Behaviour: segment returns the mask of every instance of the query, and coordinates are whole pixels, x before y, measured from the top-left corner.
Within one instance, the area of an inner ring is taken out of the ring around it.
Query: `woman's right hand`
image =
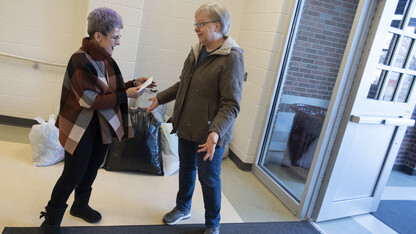
[[[156,96],[150,98],[147,100],[152,101],[151,105],[148,107],[146,113],[149,113],[159,106],[158,100]]]
[[[131,87],[126,90],[127,97],[132,98],[136,98],[142,94],[140,93],[139,92],[141,85],[136,86],[138,87]]]

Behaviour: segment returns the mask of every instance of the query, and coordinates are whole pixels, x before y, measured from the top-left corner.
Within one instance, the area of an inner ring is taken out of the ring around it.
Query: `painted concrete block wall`
[[[0,52],[59,64],[66,65],[72,53],[80,47],[82,38],[87,36],[87,16],[90,11],[98,7],[111,7],[122,15],[124,27],[121,45],[117,47],[113,55],[121,69],[125,80],[129,80],[133,77],[140,31],[143,0],[93,0],[89,1],[81,0],[71,1],[57,0],[50,0],[32,1],[28,0],[18,1],[1,1],[0,3],[0,30],[7,33],[0,40]],[[0,115],[32,119],[37,116],[47,119],[50,114],[57,114],[59,110],[59,102],[65,67],[56,67],[41,64],[39,71],[32,68],[33,63],[0,56]]]
[[[0,30],[2,34],[0,41],[0,52],[10,54],[66,65],[69,57],[79,46],[79,39],[85,30],[85,23],[87,2],[83,0],[66,1],[46,0],[33,1],[29,0],[15,1],[0,0]],[[7,58],[0,55],[0,115],[2,115],[32,119],[38,115],[46,119],[50,114],[58,112],[60,89],[65,68],[41,65],[37,71],[32,68],[33,63]]]
[[[240,26],[239,37],[240,46],[245,50],[245,60],[246,72],[248,72],[248,78],[244,85],[240,116],[237,119],[234,131],[233,140],[229,148],[245,163],[253,163],[256,158],[268,112],[268,109],[275,84],[278,70],[283,51],[287,33],[289,27],[294,5],[294,1],[285,1],[281,0],[271,1],[265,1],[247,0],[242,15],[242,22]]]
[[[113,8],[122,15],[124,24],[122,34],[121,45],[117,47],[113,55],[119,65],[126,80],[141,76],[154,76],[161,91],[177,81],[184,61],[192,45],[198,41],[193,28],[195,10],[206,1],[198,0],[84,0],[66,1],[62,0],[18,1],[10,1],[0,0],[0,30],[8,34],[0,39],[0,52],[36,58],[66,65],[70,56],[80,45],[82,37],[86,36],[86,16],[94,8],[104,6]],[[254,161],[266,118],[270,98],[274,86],[293,7],[293,1],[273,0],[221,0],[217,2],[226,6],[230,13],[232,26],[230,34],[245,51],[245,62],[248,79],[244,84],[241,111],[235,126],[233,142],[230,147],[243,162],[250,163]],[[31,119],[38,115],[46,119],[52,113],[58,113],[60,90],[65,68],[43,66],[38,70],[32,70],[32,63],[0,57],[0,115]],[[172,110],[169,105],[167,114]]]

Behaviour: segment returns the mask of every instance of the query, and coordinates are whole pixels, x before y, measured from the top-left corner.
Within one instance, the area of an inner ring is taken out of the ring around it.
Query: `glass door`
[[[337,141],[331,153],[331,162],[323,176],[323,180],[313,213],[311,217],[317,222],[349,216],[369,213],[376,211],[408,125],[413,127],[414,121],[411,116],[416,103],[415,81],[416,77],[415,61],[416,21],[416,0],[383,0],[377,2],[377,9],[359,62],[360,66],[354,78],[354,85],[350,92],[344,115],[351,118],[342,118],[341,127],[336,137]]]
[[[324,121],[342,60],[359,0],[341,0],[343,8],[337,6],[325,0],[305,0],[299,1],[294,13],[290,32],[285,46],[286,50],[276,83],[275,91],[259,155],[253,171],[284,204],[296,215],[300,204]]]

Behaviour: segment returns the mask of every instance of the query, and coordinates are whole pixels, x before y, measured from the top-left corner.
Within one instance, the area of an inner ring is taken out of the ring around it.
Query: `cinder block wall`
[[[42,0],[36,1],[25,0],[21,1],[1,1],[0,6],[0,30],[7,33],[0,40],[0,52],[58,63],[66,65],[71,54],[80,47],[81,40],[86,34],[86,16],[95,7],[105,6],[113,8],[122,15],[124,23],[122,34],[121,45],[117,47],[113,55],[120,66],[125,79],[128,80],[138,76],[154,76],[161,90],[168,87],[178,80],[182,66],[192,44],[198,42],[193,27],[195,10],[206,1],[198,0],[77,0],[71,1],[57,0]],[[293,7],[293,1],[245,0],[221,0],[217,2],[226,6],[230,12],[232,25],[230,34],[245,51],[246,69],[248,73],[248,81],[244,83],[241,111],[236,123],[233,142],[230,147],[243,162],[253,163],[266,116],[267,108],[280,60]],[[62,79],[66,68],[41,65],[39,70],[34,70],[31,63],[0,56],[0,115],[29,119],[40,116],[46,120],[51,113],[58,113]],[[168,105],[168,115],[172,106]]]
[[[35,1],[26,0],[22,1],[0,1],[0,29],[2,33],[0,39],[0,52],[10,54],[52,62],[66,66],[70,55],[78,48],[86,27],[85,21],[87,13],[87,1],[82,0],[66,1],[44,0]],[[0,55],[0,115],[32,119],[38,115],[46,119],[51,113],[57,113],[62,80],[65,68],[45,65],[41,65],[37,71],[32,68],[33,63],[7,58]]]

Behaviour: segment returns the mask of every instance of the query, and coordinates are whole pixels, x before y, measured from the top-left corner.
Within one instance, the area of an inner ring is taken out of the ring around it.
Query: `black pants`
[[[103,162],[108,146],[107,144],[103,144],[101,134],[97,113],[96,112],[80,141],[76,149],[72,155],[65,151],[65,156],[64,169],[53,190],[49,204],[56,208],[60,208],[65,207],[67,201],[74,188],[78,193],[90,190],[95,179],[98,171]]]

